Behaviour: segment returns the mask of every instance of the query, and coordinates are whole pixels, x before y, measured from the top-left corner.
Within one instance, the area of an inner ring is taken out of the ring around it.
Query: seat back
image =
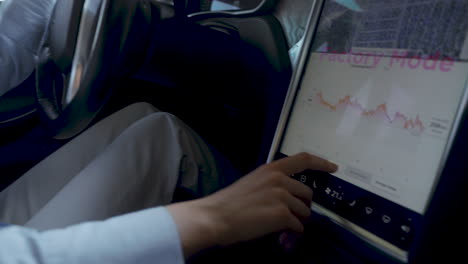
[[[251,64],[264,69],[251,69],[252,74],[258,74],[257,78],[263,78],[263,85],[266,87],[261,88],[259,97],[262,102],[258,102],[265,108],[261,110],[265,114],[262,135],[261,148],[256,166],[266,161],[269,149],[271,145],[278,120],[288,87],[292,72],[291,62],[289,56],[289,47],[282,26],[278,20],[272,13],[274,5],[268,1],[264,1],[263,5],[250,12],[231,13],[227,12],[205,12],[196,14],[189,16],[189,20],[204,26],[224,33],[249,45],[265,58],[265,64],[258,61],[246,61],[246,64]]]

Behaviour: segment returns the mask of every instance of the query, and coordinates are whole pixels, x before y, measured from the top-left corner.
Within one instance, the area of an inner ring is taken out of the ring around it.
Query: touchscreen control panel
[[[327,173],[316,171],[305,171],[291,176],[295,179],[309,186],[314,192],[314,201],[324,207],[332,211],[337,212],[343,217],[373,233],[401,249],[405,250],[409,250],[417,227],[421,221],[421,215],[384,199],[363,189],[356,189],[356,187]]]
[[[314,190],[314,200],[318,205],[398,248],[407,252],[419,227],[444,164],[445,155],[451,146],[451,138],[458,128],[457,118],[462,110],[468,74],[468,21],[463,10],[468,10],[468,1],[438,1],[434,0],[416,1],[403,0],[399,1],[369,0],[365,1],[322,1],[317,27],[310,27],[311,40],[305,43],[304,64],[299,70],[297,85],[290,107],[283,115],[287,116],[278,146],[273,151],[276,158],[307,152],[329,160],[339,165],[339,170],[334,175],[307,170],[292,177],[306,184]]]

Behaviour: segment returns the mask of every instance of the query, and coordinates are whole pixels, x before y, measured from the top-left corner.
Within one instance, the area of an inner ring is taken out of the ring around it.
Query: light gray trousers
[[[139,103],[130,106],[106,118],[89,129],[38,164],[0,194],[0,222],[19,225],[23,225],[41,230],[59,228],[86,221],[102,220],[113,216],[170,203],[176,186],[183,186],[200,195],[204,195],[214,192],[220,183],[215,161],[208,147],[191,129],[175,117],[167,113],[159,112],[149,104]]]

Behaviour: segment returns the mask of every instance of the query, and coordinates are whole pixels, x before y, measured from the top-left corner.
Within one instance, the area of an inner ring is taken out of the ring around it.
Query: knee
[[[160,129],[175,128],[180,127],[182,121],[172,114],[165,112],[158,112],[148,116],[147,121],[151,126],[154,129]]]
[[[139,102],[130,105],[125,108],[125,111],[136,112],[146,113],[150,113],[159,112],[159,111],[157,108],[150,104],[146,102]]]
[[[141,121],[142,130],[147,131],[153,135],[170,134],[177,135],[180,130],[183,126],[182,121],[175,116],[169,113],[165,112],[157,112],[149,115],[144,118]]]

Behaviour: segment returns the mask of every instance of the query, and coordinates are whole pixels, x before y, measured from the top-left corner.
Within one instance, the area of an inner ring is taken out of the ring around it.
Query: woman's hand
[[[337,170],[337,166],[325,160],[305,153],[297,154],[262,166],[227,188],[207,197],[201,199],[169,206],[168,209],[172,215],[179,230],[185,256],[188,257],[202,249],[217,245],[228,245],[257,238],[272,233],[282,231],[292,231],[298,233],[303,232],[304,228],[302,221],[309,217],[311,213],[310,208],[312,197],[312,190],[307,186],[291,178],[290,175],[309,169],[333,172]]]

